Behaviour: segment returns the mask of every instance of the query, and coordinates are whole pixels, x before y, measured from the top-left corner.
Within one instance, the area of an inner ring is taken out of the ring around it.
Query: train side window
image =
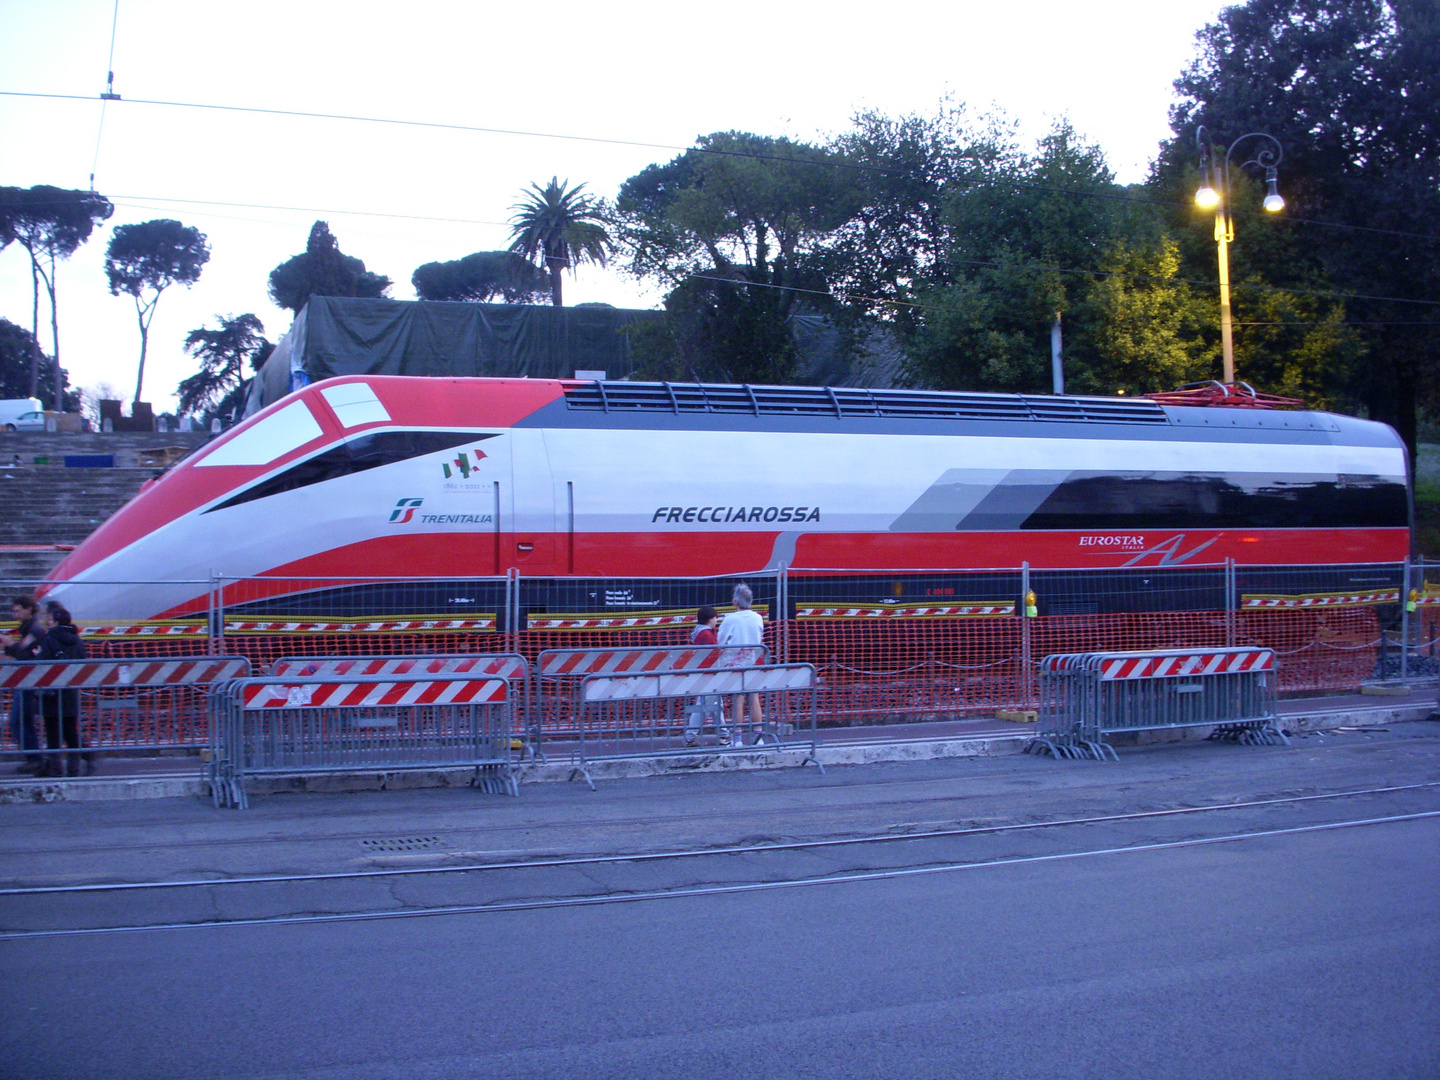
[[[348,428],[370,423],[390,421],[391,417],[368,384],[359,382],[321,388],[320,392],[336,414],[342,425]]]
[[[480,442],[495,437],[494,433],[431,431],[378,431],[366,433],[293,464],[285,470],[210,508],[207,513],[376,468]],[[485,456],[477,451],[476,464]]]
[[[197,467],[214,466],[254,466],[266,464],[321,436],[323,432],[304,400],[294,402],[225,440],[194,463]]]

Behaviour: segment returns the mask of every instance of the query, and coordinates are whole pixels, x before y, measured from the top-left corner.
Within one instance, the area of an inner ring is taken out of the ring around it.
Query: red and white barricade
[[[456,674],[473,675],[491,675],[511,681],[519,681],[529,678],[529,665],[522,655],[510,653],[489,654],[440,654],[429,656],[378,656],[314,658],[310,657],[281,657],[270,665],[270,674],[274,677],[304,677],[325,678],[333,676],[410,676]]]
[[[1040,664],[1040,725],[1027,750],[1062,757],[1116,757],[1105,736],[1117,733],[1193,727],[1212,727],[1212,736],[1250,743],[1289,742],[1277,723],[1275,708],[1277,661],[1273,650],[1266,648],[1201,648],[1139,653],[1056,654],[1045,657]]]
[[[290,677],[234,680],[217,692],[214,744],[209,777],[216,805],[247,806],[246,778],[264,774],[308,774],[347,771],[386,772],[420,768],[473,768],[473,783],[481,789],[519,795],[511,765],[512,682],[485,673],[450,673],[437,675],[400,677],[368,676]]]
[[[208,686],[229,679],[249,677],[251,670],[250,661],[243,657],[182,657],[162,659],[118,659],[9,662],[0,665],[0,689],[17,690],[62,689],[142,688],[192,686]]]
[[[539,758],[543,758],[544,739],[553,736],[572,737],[578,723],[578,696],[582,680],[591,676],[628,676],[682,671],[750,667],[765,663],[770,656],[765,646],[646,646],[639,647],[551,649],[540,652],[533,669],[533,692],[528,704],[528,724],[529,744]]]
[[[555,649],[540,652],[534,672],[539,679],[578,678],[591,675],[635,674],[721,667],[742,667],[765,663],[769,654],[765,646],[672,646],[662,647]]]
[[[582,776],[593,789],[588,764],[598,759],[652,757],[689,753],[792,749],[805,750],[801,763],[815,761],[818,680],[815,668],[807,663],[777,665],[723,666],[675,671],[636,672],[616,671],[586,675],[576,693],[576,729],[569,736],[578,763],[570,777]]]
[[[1127,680],[1275,670],[1275,654],[1270,648],[1226,649],[1176,651],[1152,654],[1126,654],[1114,655],[1100,662],[1100,676],[1102,680]]]
[[[300,708],[311,709],[484,703],[503,702],[507,699],[507,682],[502,679],[457,679],[436,678],[425,680],[371,680],[352,682],[332,682],[322,679],[300,682],[268,681],[262,684],[246,684],[240,688],[240,706],[247,710]]]
[[[190,657],[0,662],[0,689],[21,697],[17,705],[38,721],[48,697],[61,691],[70,698],[62,712],[77,716],[80,747],[68,747],[70,753],[82,749],[93,773],[101,753],[204,747],[209,732],[203,695],[219,684],[251,675],[251,663],[246,657]],[[18,747],[31,754],[55,757],[66,751],[59,746]]]

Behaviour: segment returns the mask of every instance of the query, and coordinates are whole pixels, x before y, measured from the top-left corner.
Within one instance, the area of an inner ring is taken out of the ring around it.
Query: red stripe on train
[[[1032,532],[861,534],[817,533],[800,536],[789,564],[792,575],[829,571],[872,574],[913,571],[1013,569],[1028,561],[1032,570],[1201,567],[1233,558],[1239,566],[1392,563],[1402,561],[1410,550],[1408,529],[1266,529],[1247,532],[1148,530],[1133,533],[1145,546],[1120,549],[1081,542],[1103,534],[1088,532]],[[234,605],[326,587],[326,578],[369,576],[382,580],[422,577],[478,577],[495,575],[495,533],[433,532],[380,537],[275,566],[266,574],[312,581],[248,580],[226,588],[225,603]],[[710,576],[754,572],[770,563],[778,532],[676,532],[672,533],[602,533],[575,536],[575,576],[648,577]],[[568,576],[549,554],[565,549],[564,535],[501,533],[502,573],[512,565],[528,576]],[[205,610],[204,595],[153,616],[173,619]],[[528,557],[504,558],[523,543],[535,545]]]

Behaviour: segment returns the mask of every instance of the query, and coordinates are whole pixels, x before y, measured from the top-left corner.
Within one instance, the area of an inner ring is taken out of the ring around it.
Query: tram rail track
[[[1436,819],[1440,817],[1440,809],[1390,815],[1112,847],[968,861],[955,861],[817,876],[634,891],[610,892],[525,900],[399,908],[371,911],[337,912],[241,918],[0,932],[0,941],[165,931],[356,922],[549,910],[586,906],[720,896],[775,890],[882,881],[967,871],[1166,851]]]
[[[1177,849],[1440,818],[1433,799],[1440,781],[1369,786],[1322,793],[1232,800],[1195,806],[1069,816],[1045,820],[868,833],[864,835],[435,866],[371,868],[344,871],[12,887],[0,890],[0,940],[222,926],[277,925],[520,911],[895,879],[920,875]],[[1346,808],[1340,817],[1313,812],[1326,806]],[[1352,801],[1367,798],[1385,802],[1360,809]],[[1227,814],[1248,815],[1214,828]]]
[[[944,787],[944,794],[913,794],[908,797],[884,798],[854,804],[871,815],[886,808],[904,806],[923,816],[927,807],[964,802],[968,796],[955,793],[953,777],[918,780],[906,777],[868,779],[848,784],[852,792]],[[272,843],[278,838],[293,840],[294,836],[268,832],[248,835],[194,839],[145,839],[150,849],[176,853],[203,848],[240,851]],[[114,850],[114,844],[66,845],[54,847],[31,845],[9,848],[0,842],[0,859],[11,860],[50,855],[105,854]],[[491,838],[519,834],[546,828],[543,822],[486,820],[483,832]],[[377,835],[373,828],[355,828],[329,832],[313,837],[314,841],[332,844],[349,842],[360,843]],[[643,827],[653,824],[653,817],[619,816],[585,821],[585,826],[609,829]],[[666,821],[672,825],[712,821],[712,810],[681,810],[666,815]],[[381,821],[395,816],[394,807],[379,806],[349,809],[351,819]],[[66,822],[27,821],[26,834],[53,832],[61,836],[69,827]],[[429,825],[426,831],[443,837],[474,832],[473,826]],[[607,799],[612,803],[652,797],[650,792],[630,791],[607,791]],[[112,826],[119,834],[131,834],[143,826],[132,822]],[[795,813],[794,806],[757,812],[760,817]],[[831,805],[801,813],[831,813],[849,808]],[[1384,745],[1364,748],[1383,751]]]
[[[788,852],[1021,832],[1070,826],[1104,824],[1317,802],[1374,795],[1440,789],[1440,781],[1412,784],[1382,786],[1326,793],[1276,797],[1122,813],[1060,818],[1044,821],[865,834],[857,836],[678,849],[422,867],[393,867],[297,874],[252,875],[217,878],[195,878],[131,882],[97,882],[81,884],[0,888],[0,898],[7,897],[296,883],[465,874],[494,871],[578,867],[666,861],[703,857]]]

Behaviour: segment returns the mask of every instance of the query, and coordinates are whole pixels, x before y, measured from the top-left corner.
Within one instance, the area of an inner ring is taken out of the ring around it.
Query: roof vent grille
[[[1168,424],[1168,417],[1158,403],[1144,399],[1042,396],[840,387],[790,387],[737,384],[657,383],[607,381],[568,385],[564,395],[571,410],[623,413],[647,412],[676,414],[707,413],[765,416],[809,416],[1057,422],[1119,424]]]

